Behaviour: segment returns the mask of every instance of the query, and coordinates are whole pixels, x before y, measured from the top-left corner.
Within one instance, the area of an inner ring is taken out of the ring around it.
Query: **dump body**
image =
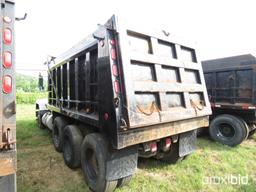
[[[256,100],[256,57],[250,54],[246,54],[248,55],[243,55],[225,58],[205,61],[202,62],[205,77],[208,93],[213,109],[213,113],[218,114],[224,113],[228,113],[241,116],[249,123],[255,123],[256,116],[255,112]]]
[[[16,122],[15,97],[15,93],[14,58],[15,55],[14,50],[14,23],[15,19],[14,12],[14,0],[1,0],[0,17],[1,15],[0,26],[1,30],[0,37],[0,51],[1,55],[0,66],[0,125],[0,191],[8,191],[12,192],[16,191],[16,126]]]
[[[106,24],[68,51],[50,63],[48,107],[55,114],[61,114],[94,127],[108,136],[114,148],[120,149],[125,147],[190,131],[208,125],[208,116],[211,112],[201,65],[195,50],[191,44],[173,37],[164,31],[154,31],[120,22],[113,16]]]

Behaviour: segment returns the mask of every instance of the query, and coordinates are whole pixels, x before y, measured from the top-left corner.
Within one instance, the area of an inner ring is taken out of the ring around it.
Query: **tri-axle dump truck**
[[[14,13],[14,0],[1,0],[0,17],[0,27],[1,31],[0,36],[0,89],[1,89],[0,94],[0,192],[16,192],[16,126],[15,93],[14,58],[14,24],[15,20]]]
[[[209,133],[213,139],[219,142],[230,146],[234,146],[239,144],[251,135],[255,134],[256,128],[256,57],[250,54],[242,55],[237,56],[204,61],[202,62],[204,74],[213,113],[210,119]]]
[[[136,170],[138,156],[145,157],[155,157],[169,163],[174,163],[183,158],[195,150],[196,134],[196,128],[208,126],[208,117],[211,113],[211,108],[209,103],[201,65],[193,45],[187,42],[175,38],[167,32],[151,30],[122,22],[114,15],[105,25],[99,26],[97,30],[65,53],[58,57],[49,59],[46,63],[49,67],[48,89],[49,93],[47,104],[40,100],[36,105],[39,127],[47,127],[52,130],[53,143],[57,151],[62,152],[66,165],[71,168],[76,168],[81,165],[87,183],[92,191],[110,191],[127,183]]]

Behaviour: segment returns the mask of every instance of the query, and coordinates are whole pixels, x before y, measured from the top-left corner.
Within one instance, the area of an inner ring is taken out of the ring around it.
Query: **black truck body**
[[[256,57],[250,54],[242,55],[231,57],[224,58],[205,61],[202,62],[204,74],[206,82],[209,99],[211,103],[213,113],[210,119],[212,120],[221,115],[227,114],[239,118],[247,128],[246,127],[246,132],[247,138],[249,133],[250,134],[254,133],[256,120],[256,64]],[[244,126],[240,126],[240,129],[244,129]]]
[[[113,16],[105,25],[101,26],[92,34],[62,55],[47,62],[49,66],[48,102],[45,109],[41,109],[42,103],[37,103],[37,115],[42,124],[53,130],[53,138],[58,123],[55,119],[61,117],[69,124],[76,125],[82,133],[84,140],[81,150],[84,151],[85,144],[92,132],[105,139],[111,146],[107,153],[112,157],[106,159],[107,170],[104,176],[106,180],[111,182],[126,178],[133,174],[137,164],[137,151],[143,158],[158,155],[159,159],[166,153],[170,152],[170,146],[179,143],[177,155],[182,158],[194,150],[196,137],[195,130],[200,127],[208,126],[208,117],[211,113],[201,65],[193,45],[182,40],[175,38],[164,31],[158,31],[150,30],[118,21],[117,17]],[[91,186],[90,179],[86,179],[90,187],[97,191],[104,189]],[[83,169],[83,155],[83,151],[80,158]],[[65,148],[64,153],[65,160]]]
[[[16,126],[15,93],[15,70],[14,33],[14,24],[15,20],[14,11],[14,0],[1,0],[0,17],[0,27],[1,31],[0,36],[0,53],[1,57],[0,62],[0,192],[16,192]]]

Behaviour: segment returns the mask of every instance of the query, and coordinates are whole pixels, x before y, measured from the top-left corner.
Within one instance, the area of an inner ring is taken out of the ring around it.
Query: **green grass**
[[[35,103],[37,99],[47,98],[47,92],[29,92],[17,91],[16,94],[16,100],[18,104],[33,104]]]
[[[231,191],[241,191],[256,192],[256,134],[253,138],[246,141],[241,145],[234,148],[227,147],[204,138],[198,139],[198,150],[183,161],[175,165],[168,165],[153,159],[139,159],[138,168],[137,172],[128,186],[115,190],[118,192],[131,192],[135,191],[146,192],[162,191],[166,192],[179,191]],[[18,164],[18,175],[17,179],[19,192],[35,192],[39,191],[48,192],[54,191],[61,192],[76,192],[89,191],[87,186],[84,181],[83,176],[80,169],[72,170],[66,167],[61,154],[55,151],[51,143],[51,133],[46,130],[39,130],[36,126],[34,111],[34,105],[23,105],[18,105],[17,116]],[[214,184],[203,184],[203,178],[216,176],[223,177],[229,176],[230,174],[238,176],[248,176],[249,180],[248,185]]]

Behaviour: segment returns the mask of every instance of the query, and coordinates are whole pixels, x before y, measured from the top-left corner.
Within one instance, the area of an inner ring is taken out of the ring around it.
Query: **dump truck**
[[[231,146],[235,146],[241,143],[250,136],[254,134],[256,130],[256,61],[256,57],[251,54],[245,54],[247,55],[242,55],[217,59],[204,61],[202,63],[207,88],[213,114],[210,117],[210,121],[209,132],[211,137],[215,140],[223,144]]]
[[[0,192],[16,192],[16,126],[15,93],[15,67],[14,32],[14,24],[15,20],[14,11],[15,2],[12,0],[1,0],[0,16],[0,26],[1,30],[0,37],[0,51],[1,55],[0,64],[0,85],[1,89],[0,94]]]
[[[73,169],[81,166],[87,183],[90,189],[94,191],[111,191],[129,182],[137,167],[138,156],[147,158],[154,157],[169,163],[174,163],[182,159],[195,150],[197,128],[208,126],[208,118],[211,113],[211,109],[208,97],[201,65],[193,43],[172,36],[168,31],[149,29],[122,21],[113,15],[104,25],[99,25],[97,30],[66,52],[58,57],[50,57],[46,63],[49,67],[48,74],[48,97],[47,102],[41,100],[36,103],[36,114],[39,126],[42,128],[46,127],[52,130],[53,143],[56,150],[63,153],[64,160],[67,166]]]

